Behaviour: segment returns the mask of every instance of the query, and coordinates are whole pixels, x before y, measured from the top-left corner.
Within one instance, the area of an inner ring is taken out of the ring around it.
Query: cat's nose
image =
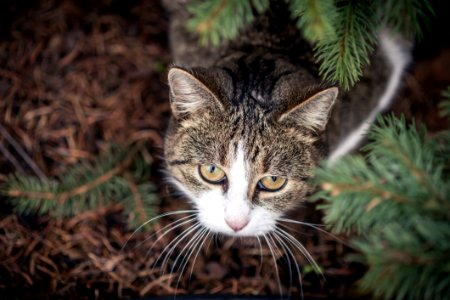
[[[232,229],[236,232],[240,231],[241,230],[249,223],[249,219],[244,218],[242,219],[238,219],[230,220],[226,218],[225,217],[225,221],[231,229]]]

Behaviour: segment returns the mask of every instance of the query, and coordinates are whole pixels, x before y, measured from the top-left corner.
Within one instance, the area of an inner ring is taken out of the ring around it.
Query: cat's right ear
[[[172,114],[176,118],[195,113],[205,108],[216,109],[221,109],[222,105],[214,93],[201,81],[196,77],[187,71],[173,66],[168,73],[168,79],[170,90],[170,98]]]
[[[278,121],[296,125],[314,132],[323,132],[330,116],[330,113],[333,106],[338,95],[338,87],[333,87],[324,90],[313,95],[301,103],[290,108],[279,117]]]

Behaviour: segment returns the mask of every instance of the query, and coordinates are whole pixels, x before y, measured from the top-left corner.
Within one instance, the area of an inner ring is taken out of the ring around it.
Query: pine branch
[[[354,241],[354,246],[362,255],[356,259],[365,263],[370,267],[361,281],[361,287],[371,292],[377,297],[388,299],[445,299],[450,293],[450,262],[447,257],[450,252],[450,165],[449,151],[450,147],[450,131],[444,131],[429,138],[424,128],[417,130],[414,122],[408,127],[404,118],[398,119],[391,116],[378,119],[378,124],[372,128],[368,135],[370,142],[364,149],[368,154],[364,157],[357,155],[347,157],[332,166],[318,168],[315,182],[324,188],[312,198],[326,200],[320,207],[326,211],[325,222],[337,233],[354,231],[360,235]]]
[[[134,148],[119,164],[105,173],[100,175],[92,181],[86,182],[69,190],[51,192],[31,191],[16,189],[13,188],[8,190],[7,195],[11,197],[15,197],[34,198],[45,200],[53,200],[59,202],[62,206],[66,201],[67,199],[75,197],[79,195],[88,193],[88,192],[110,180],[121,172],[131,164],[137,153],[138,149]]]
[[[129,196],[122,199],[125,209],[124,213],[128,218],[128,224],[133,228],[137,228],[144,224],[146,224],[140,228],[150,229],[152,228],[152,224],[146,222],[151,219],[156,215],[159,201],[156,191],[156,186],[150,183],[142,183],[137,185],[131,174],[127,172],[125,176],[130,192]]]
[[[440,109],[439,115],[442,117],[450,117],[450,86],[447,86],[447,87],[442,93],[443,100],[439,103],[439,111]]]
[[[290,8],[292,18],[297,20],[297,25],[305,38],[315,46],[315,57],[320,66],[320,72],[324,79],[339,84],[347,90],[361,78],[363,68],[369,63],[369,56],[372,52],[375,44],[377,31],[384,27],[391,27],[410,38],[420,38],[424,35],[422,28],[427,27],[428,17],[434,13],[428,0],[388,0],[384,1],[354,0],[343,1],[331,0],[286,0]],[[210,1],[195,1],[187,7],[193,16],[188,23],[188,28],[192,31],[198,33],[203,44],[209,43],[216,45],[224,41],[234,38],[242,28],[252,22],[255,17],[255,12],[261,14],[269,8],[269,0],[240,1],[236,0],[212,0]]]
[[[189,4],[188,11],[192,14],[192,18],[188,21],[187,28],[191,31],[199,34],[201,43],[205,45],[209,43],[213,45],[217,45],[224,41],[234,38],[244,26],[252,22],[255,16],[253,12],[262,13],[269,7],[269,0],[253,0],[249,1],[233,0],[212,0],[210,1],[195,1]]]
[[[75,166],[62,176],[51,179],[41,179],[17,174],[9,178],[2,192],[9,197],[14,208],[18,213],[25,214],[36,213],[40,215],[48,214],[58,217],[71,216],[79,212],[91,209],[115,201],[123,201],[125,209],[132,225],[142,224],[143,220],[152,216],[158,203],[158,199],[156,195],[154,186],[146,182],[149,166],[140,161],[139,152],[143,149],[141,144],[127,151],[115,149],[91,162],[82,162]],[[149,193],[143,196],[143,191]]]
[[[423,38],[423,32],[422,28],[428,28],[428,16],[435,14],[429,1],[425,0],[385,0],[382,7],[381,5],[377,12],[379,18],[384,26],[386,25],[390,26],[400,33],[411,39],[415,38],[419,39]]]
[[[290,3],[290,11],[291,9],[293,19],[297,19],[297,26],[302,32],[304,37],[309,41],[313,43],[326,39],[334,38],[336,34],[334,26],[335,26],[337,14],[337,10],[334,0],[292,0]]]
[[[366,214],[376,207],[383,210],[383,219],[388,220],[394,220],[398,217],[399,209],[406,214],[408,210],[422,208],[440,215],[443,207],[450,209],[447,196],[450,191],[444,179],[445,157],[439,149],[440,143],[426,138],[425,131],[418,132],[413,124],[408,128],[404,119],[398,120],[392,117],[378,120],[379,124],[372,129],[368,136],[372,142],[364,149],[370,152],[366,158],[359,156],[346,157],[331,168],[322,168],[318,170],[317,176],[324,191],[318,193],[315,197],[327,199],[331,202],[322,207],[326,210],[326,221],[334,225],[334,229],[338,231],[349,231],[356,228],[359,233],[371,229],[379,224],[377,219],[378,215]],[[342,203],[341,207],[336,202]],[[345,211],[340,211],[345,207]]]
[[[363,68],[369,63],[369,56],[372,52],[375,44],[377,31],[385,27],[392,27],[401,34],[411,39],[422,38],[423,34],[422,28],[427,27],[428,21],[428,16],[434,13],[429,1],[423,0],[389,0],[381,2],[365,1],[354,1],[350,0],[340,4],[337,16],[330,21],[334,26],[335,36],[329,35],[322,40],[318,39],[315,49],[317,61],[321,64],[319,69],[322,76],[326,79],[339,84],[347,90],[361,78]],[[328,10],[332,11],[331,4]]]
[[[405,226],[398,224],[387,224],[383,231],[370,234],[368,238],[355,240],[354,244],[365,256],[365,261],[369,266],[369,270],[361,281],[361,286],[364,290],[373,292],[374,297],[388,299],[446,299],[450,291],[450,282],[447,278],[450,273],[450,264],[448,260],[448,252],[450,248],[449,236],[450,228],[448,221],[438,221],[421,218],[416,220],[416,225]]]
[[[356,83],[362,74],[363,67],[369,63],[369,55],[372,53],[376,38],[376,30],[377,26],[372,3],[367,1],[349,1],[347,4],[340,7],[337,14],[335,28],[336,35],[320,41],[317,43],[315,49],[317,61],[321,64],[319,70],[320,74],[326,79],[339,84],[348,89]]]

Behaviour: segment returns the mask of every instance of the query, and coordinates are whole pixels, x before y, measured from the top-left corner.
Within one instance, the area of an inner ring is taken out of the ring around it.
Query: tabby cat
[[[348,92],[330,85],[318,76],[318,65],[314,62],[310,45],[302,39],[283,1],[273,1],[268,12],[259,16],[235,39],[218,47],[202,47],[195,35],[186,31],[185,26],[188,15],[185,1],[167,0],[165,4],[171,16],[170,41],[175,64],[168,72],[172,116],[165,141],[165,157],[170,180],[192,202],[201,225],[213,232],[236,236],[261,236],[275,230],[278,221],[285,213],[294,209],[307,199],[313,188],[307,183],[319,162],[327,158],[331,163],[360,144],[364,132],[378,113],[391,103],[408,60],[406,44],[384,32],[380,33],[379,47],[371,59],[371,65],[365,70],[363,79]]]

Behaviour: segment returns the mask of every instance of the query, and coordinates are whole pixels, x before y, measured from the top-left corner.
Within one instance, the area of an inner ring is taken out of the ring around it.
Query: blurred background
[[[21,1],[5,0],[0,3],[0,183],[2,190],[0,205],[0,299],[138,298],[151,295],[194,294],[279,295],[279,288],[270,251],[256,243],[224,238],[207,241],[197,256],[196,263],[188,262],[183,273],[183,260],[175,258],[183,248],[181,243],[163,267],[164,247],[182,231],[181,227],[162,236],[164,226],[185,215],[169,216],[136,231],[137,226],[157,214],[189,208],[184,200],[174,194],[164,181],[162,154],[164,132],[170,115],[166,74],[171,62],[167,35],[168,17],[159,1],[134,0],[126,1],[114,0],[82,1],[62,0]],[[426,125],[431,133],[448,127],[448,120],[438,116],[437,106],[444,88],[450,84],[450,13],[448,1],[432,1],[435,12],[423,39],[414,46],[414,60],[405,77],[404,85],[391,110]],[[322,269],[326,280],[315,274],[304,256],[295,254],[298,261],[302,266],[303,293],[313,298],[365,298],[355,292],[354,284],[364,271],[364,266],[346,261],[346,256],[351,250],[343,243],[319,231],[302,227],[294,230]],[[282,293],[300,296],[300,287],[295,269],[290,270],[286,255],[277,254]],[[32,202],[44,201],[37,213]],[[321,223],[319,214],[309,216],[316,223]],[[87,205],[76,205],[77,201],[85,201]]]

